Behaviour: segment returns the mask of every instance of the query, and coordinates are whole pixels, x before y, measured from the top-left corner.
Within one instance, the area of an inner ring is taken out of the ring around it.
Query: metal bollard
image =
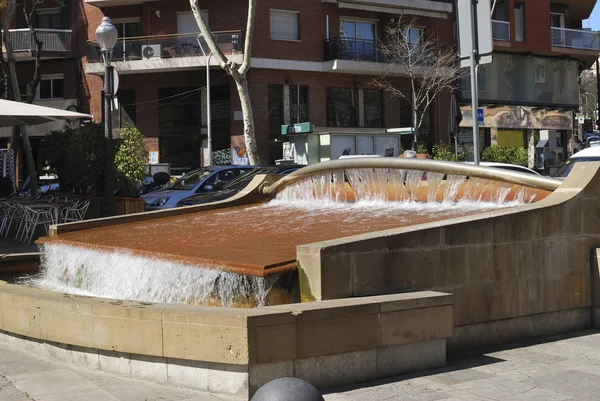
[[[287,378],[281,378],[270,381],[261,387],[252,398],[251,401],[324,401],[324,399],[318,390],[311,384],[303,380],[296,378],[289,377]]]

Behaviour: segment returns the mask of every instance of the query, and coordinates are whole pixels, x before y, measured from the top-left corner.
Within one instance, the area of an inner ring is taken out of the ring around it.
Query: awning
[[[339,8],[353,9],[358,10],[395,14],[404,14],[446,19],[452,11],[452,4],[426,0],[363,0],[356,2],[350,0],[348,1],[338,1]]]
[[[0,127],[9,126],[27,126],[41,124],[56,121],[84,119],[91,119],[92,115],[36,105],[31,104],[0,99]]]
[[[548,140],[541,140],[536,144],[535,148],[543,148],[548,147]]]

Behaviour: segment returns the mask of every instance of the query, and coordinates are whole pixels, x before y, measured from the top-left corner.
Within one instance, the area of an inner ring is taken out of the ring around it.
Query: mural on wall
[[[491,127],[503,129],[538,129],[561,130],[573,130],[573,125],[572,112],[540,110],[535,110],[531,107],[517,106],[504,106],[506,107],[488,108],[484,108],[484,127]],[[463,117],[459,127],[472,127],[472,114],[470,106],[462,106],[461,110]]]

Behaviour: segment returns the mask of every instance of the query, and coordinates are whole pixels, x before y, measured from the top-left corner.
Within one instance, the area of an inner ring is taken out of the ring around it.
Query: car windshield
[[[249,183],[256,175],[261,174],[279,174],[281,170],[276,168],[262,168],[254,169],[236,178],[225,185],[222,189],[233,190],[241,190],[246,187]]]
[[[186,175],[174,182],[168,189],[175,190],[191,190],[195,188],[197,184],[213,172],[210,170],[197,170]]]
[[[561,178],[567,177],[570,172],[576,163],[594,161],[600,161],[600,157],[581,157],[579,158],[572,158],[567,160],[556,172],[552,177]]]

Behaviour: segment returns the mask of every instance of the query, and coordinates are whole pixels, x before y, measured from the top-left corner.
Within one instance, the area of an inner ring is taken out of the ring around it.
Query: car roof
[[[588,157],[598,157],[600,160],[600,146],[595,146],[583,149],[576,153],[569,158],[574,159]]]

